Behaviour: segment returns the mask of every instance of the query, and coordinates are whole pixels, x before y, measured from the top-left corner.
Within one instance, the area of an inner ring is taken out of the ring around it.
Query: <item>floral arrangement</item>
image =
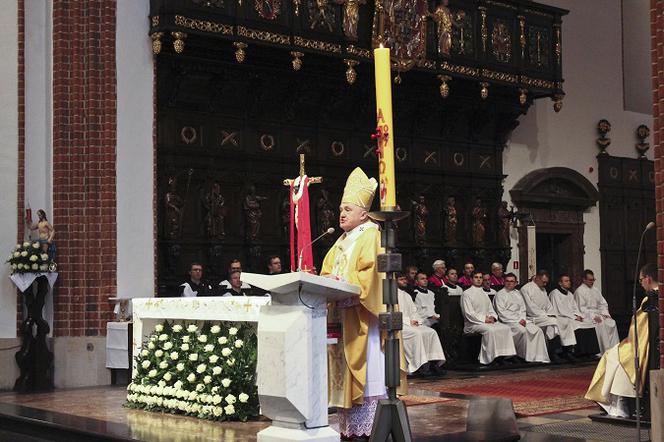
[[[48,253],[43,251],[39,242],[32,242],[26,241],[21,244],[17,244],[6,262],[10,265],[12,273],[30,273],[55,271],[56,265],[49,257]]]
[[[249,323],[237,323],[223,322],[213,325],[206,323],[201,327],[195,324],[166,323],[157,324],[152,334],[146,339],[139,355],[135,357],[136,367],[133,372],[133,379],[128,388],[126,407],[180,414],[219,421],[232,420],[244,421],[259,414],[259,407],[256,383],[256,366],[257,346],[256,329]]]

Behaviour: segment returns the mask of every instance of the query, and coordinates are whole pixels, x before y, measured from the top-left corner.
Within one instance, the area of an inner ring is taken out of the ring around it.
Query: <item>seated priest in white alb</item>
[[[568,274],[561,274],[558,279],[558,287],[550,292],[549,297],[554,310],[558,317],[563,317],[568,318],[573,321],[577,343],[575,347],[575,355],[594,355],[599,354],[599,346],[594,324],[590,321],[587,321],[579,310],[571,290],[571,280]]]
[[[444,282],[443,287],[447,288],[447,292],[448,296],[461,296],[463,292],[463,288],[458,283],[458,273],[456,269],[451,267],[446,269],[446,273],[447,281]]]
[[[200,263],[194,262],[190,264],[190,270],[188,271],[189,279],[180,285],[178,295],[181,297],[187,297],[208,296],[212,295],[212,286],[203,280],[203,267]]]
[[[526,305],[527,318],[531,320],[538,326],[543,329],[549,343],[549,355],[552,360],[557,363],[556,346],[562,346],[563,353],[562,354],[567,360],[573,360],[572,349],[577,342],[575,337],[573,320],[565,317],[561,317],[557,316],[550,301],[545,288],[549,281],[549,276],[547,271],[543,270],[539,270],[532,280],[523,286],[520,290]],[[555,342],[559,336],[559,343]]]
[[[575,300],[580,311],[586,321],[594,323],[601,354],[610,348],[619,343],[619,337],[615,320],[611,318],[609,311],[608,304],[598,288],[594,287],[595,279],[594,273],[591,270],[585,269],[582,284],[578,287],[574,293]]]
[[[408,372],[412,374],[419,370],[420,374],[427,374],[432,371],[436,372],[441,365],[445,362],[445,358],[440,340],[435,330],[422,324],[422,319],[419,315],[416,306],[413,302],[411,296],[405,290],[408,285],[408,280],[405,274],[399,274],[397,281],[399,287],[398,292],[398,296],[399,308],[402,313],[403,323],[402,336],[405,356],[408,367]]]
[[[516,350],[518,356],[528,362],[550,362],[547,347],[547,343],[542,329],[527,319],[525,303],[521,294],[516,288],[517,282],[516,274],[509,273],[503,276],[504,287],[495,295],[493,302],[496,313],[498,314],[499,320],[509,326],[511,330]]]
[[[639,396],[643,396],[643,390],[649,368],[648,364],[650,346],[649,325],[649,314],[655,315],[657,310],[659,284],[657,277],[657,267],[653,264],[646,264],[640,271],[639,279],[646,295],[636,313],[632,318],[627,338],[605,352],[599,362],[585,397],[587,399],[595,401],[611,416],[620,417],[630,417],[630,409],[627,398],[636,398],[637,373],[635,367],[635,337],[634,320],[636,324],[638,337],[639,383]]]
[[[441,317],[435,312],[435,294],[430,290],[428,290],[428,279],[426,274],[421,272],[416,275],[415,296],[415,304],[418,314],[422,320],[423,325],[430,327],[434,326]]]
[[[223,280],[219,283],[221,293],[225,293],[231,286],[230,279],[230,275],[234,272],[242,272],[242,267],[241,263],[239,259],[233,259],[229,265],[228,271],[229,279]],[[243,289],[249,289],[253,288],[249,284],[242,282],[240,287]]]
[[[464,318],[464,334],[482,334],[481,350],[478,358],[481,364],[486,365],[492,363],[497,357],[511,357],[516,355],[510,327],[498,322],[498,315],[494,310],[488,296],[482,287],[483,277],[482,272],[474,271],[472,277],[472,286],[463,292],[461,299],[461,308]]]

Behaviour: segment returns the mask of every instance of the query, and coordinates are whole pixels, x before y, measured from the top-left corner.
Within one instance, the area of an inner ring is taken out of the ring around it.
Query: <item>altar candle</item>
[[[381,135],[377,137],[378,146],[377,153],[379,164],[379,193],[381,210],[394,210],[396,206],[395,175],[394,162],[394,137],[392,113],[390,49],[381,46],[374,50],[377,114],[377,132]]]

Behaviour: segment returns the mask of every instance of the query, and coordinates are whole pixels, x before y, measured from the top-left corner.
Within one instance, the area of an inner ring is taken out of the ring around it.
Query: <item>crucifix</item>
[[[299,156],[300,165],[299,172],[299,176],[294,179],[284,179],[282,184],[289,187],[290,217],[290,245],[291,271],[300,270],[309,271],[313,270],[313,255],[311,249],[311,235],[310,212],[308,188],[310,184],[322,183],[323,177],[310,177],[306,176],[305,165],[305,154],[300,151]],[[297,246],[295,240],[295,229],[297,229]],[[296,264],[296,250],[298,259]]]

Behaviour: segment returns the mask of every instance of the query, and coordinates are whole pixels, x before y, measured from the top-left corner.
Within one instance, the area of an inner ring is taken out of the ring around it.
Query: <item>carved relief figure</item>
[[[510,247],[510,224],[512,217],[512,213],[507,207],[508,203],[506,201],[502,201],[498,209],[497,213],[499,226],[498,227],[498,236],[499,244],[504,247]]]
[[[329,32],[333,32],[335,17],[335,12],[331,4],[329,4],[329,0],[309,0],[308,5],[310,25],[310,29],[314,31],[317,27],[326,28]]]
[[[281,0],[255,0],[254,7],[259,16],[267,20],[275,20],[281,12]]]
[[[243,208],[245,212],[246,222],[246,229],[247,239],[251,242],[255,242],[258,238],[260,231],[262,215],[261,205],[261,201],[267,200],[267,197],[260,196],[256,195],[256,190],[254,185],[250,184],[248,188],[248,192],[244,199]]]
[[[447,204],[444,209],[445,219],[444,217],[445,233],[446,243],[450,245],[456,244],[457,228],[458,219],[457,216],[457,210],[455,206],[455,197],[451,196],[447,200]]]
[[[207,213],[204,219],[206,230],[208,237],[212,239],[222,239],[225,235],[225,229],[224,222],[226,211],[224,196],[221,193],[221,187],[219,183],[215,182],[203,199],[203,204],[207,212]]]
[[[289,238],[290,222],[290,200],[288,195],[282,200],[281,207],[281,218],[282,230],[284,238]]]
[[[452,46],[452,35],[453,27],[456,23],[450,10],[448,7],[448,0],[443,0],[436,8],[434,12],[428,14],[436,24],[438,46],[437,44],[438,54],[446,57],[450,55],[450,50]]]
[[[394,61],[401,70],[407,70],[411,68],[425,56],[426,46],[426,18],[429,13],[427,0],[383,0],[383,4],[386,15],[385,19],[383,36],[385,45],[391,48]],[[373,25],[373,44],[378,45],[378,13],[376,8]]]
[[[166,238],[171,239],[175,239],[179,238],[181,231],[182,210],[184,205],[184,201],[177,191],[177,179],[174,175],[168,178],[168,190],[164,198],[166,216],[165,217],[164,229]]]
[[[511,59],[512,49],[511,45],[512,43],[510,30],[508,26],[504,21],[496,19],[493,26],[492,39],[493,54],[497,61],[509,63]]]
[[[472,210],[473,222],[473,227],[472,234],[473,244],[477,247],[483,246],[485,242],[487,216],[486,209],[482,204],[481,200],[478,197]]]
[[[325,189],[321,189],[321,195],[317,201],[318,229],[319,234],[322,234],[327,231],[330,227],[334,227],[337,216],[329,199],[329,192]],[[322,240],[330,243],[334,236],[326,235]]]
[[[359,7],[367,2],[364,0],[337,0],[336,3],[343,5],[343,30],[345,35],[348,40],[357,40],[357,30],[359,18]]]
[[[415,236],[416,243],[423,244],[426,240],[427,220],[429,212],[426,206],[425,201],[425,197],[421,194],[416,201],[411,201],[412,205],[412,209],[414,218]]]

